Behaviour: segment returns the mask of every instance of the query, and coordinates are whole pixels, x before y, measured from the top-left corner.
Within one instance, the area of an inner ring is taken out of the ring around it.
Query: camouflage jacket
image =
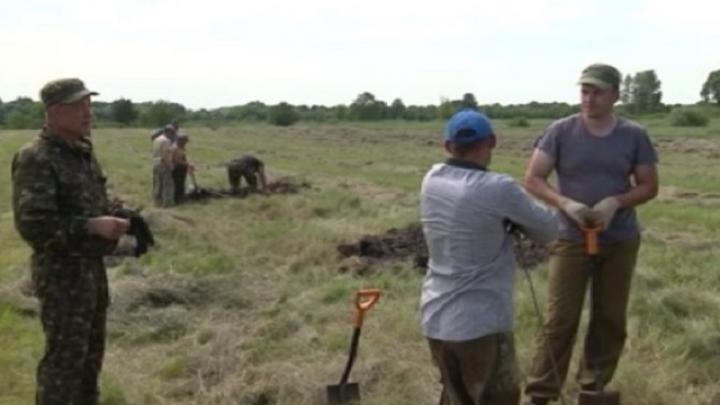
[[[55,257],[100,257],[112,252],[116,243],[88,234],[87,218],[109,214],[110,208],[105,186],[106,180],[94,154],[92,143],[83,137],[78,146],[72,147],[49,130],[44,129],[37,138],[20,149],[12,161],[12,202],[16,229],[37,255],[49,255]]]

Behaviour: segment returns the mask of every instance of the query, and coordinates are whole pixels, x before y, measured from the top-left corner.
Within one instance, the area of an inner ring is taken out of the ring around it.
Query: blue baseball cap
[[[462,144],[470,144],[487,138],[494,135],[490,121],[487,116],[472,109],[464,109],[454,114],[449,120],[446,127],[445,138],[450,142]]]

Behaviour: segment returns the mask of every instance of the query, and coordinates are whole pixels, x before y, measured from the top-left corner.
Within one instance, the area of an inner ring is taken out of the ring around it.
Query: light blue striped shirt
[[[512,250],[512,241],[502,222],[506,219],[520,226],[528,237],[544,244],[557,238],[558,222],[555,212],[535,203],[510,176],[486,171],[473,163],[451,159],[447,162],[434,165],[423,179],[420,200],[421,220],[429,251],[428,269],[423,283],[420,304],[421,331],[428,338],[450,341],[464,341],[495,333],[511,331],[513,314],[512,293],[515,263]]]

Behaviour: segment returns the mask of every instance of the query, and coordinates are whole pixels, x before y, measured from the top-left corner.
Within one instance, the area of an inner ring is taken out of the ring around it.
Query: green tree
[[[5,124],[7,128],[24,129],[40,128],[44,120],[44,108],[42,104],[27,97],[19,97],[15,100],[7,103],[3,103],[3,108],[5,116]]]
[[[364,92],[359,94],[350,106],[350,118],[356,120],[361,120],[365,121],[370,120],[379,120],[384,118],[384,113],[387,108],[386,103],[375,99],[375,96],[369,92]]]
[[[299,120],[299,115],[297,111],[293,107],[293,106],[285,102],[280,103],[271,107],[269,111],[269,122],[274,125],[279,126],[291,126]]]
[[[702,88],[701,92],[701,96],[704,102],[709,102],[713,99],[715,103],[720,104],[720,70],[715,70],[710,73]]]
[[[473,93],[465,93],[462,98],[461,103],[462,108],[469,108],[477,110],[478,106],[477,100],[476,99]]]
[[[343,104],[340,104],[333,107],[332,108],[334,117],[338,120],[339,120],[343,121],[348,119],[349,115],[349,107]]]
[[[449,119],[453,115],[457,108],[454,102],[448,99],[443,97],[438,108],[438,118],[445,120]]]
[[[128,99],[121,98],[112,102],[111,107],[111,111],[112,119],[116,122],[127,125],[132,123],[137,119],[139,114],[137,110],[136,110],[132,101]]]
[[[174,120],[180,120],[186,115],[186,108],[180,104],[161,100],[149,104],[150,105],[140,114],[140,119],[143,124],[154,126],[160,126],[165,125]]]
[[[398,119],[405,118],[405,116],[407,109],[406,107],[400,98],[395,98],[391,104],[388,109],[388,117],[392,119]]]
[[[629,104],[631,100],[632,94],[632,88],[633,80],[631,75],[627,74],[623,80],[622,87],[620,93],[620,101],[624,104]]]
[[[642,113],[658,111],[662,109],[661,98],[662,100],[661,83],[654,70],[647,70],[636,73],[632,81],[629,104],[633,112]]]

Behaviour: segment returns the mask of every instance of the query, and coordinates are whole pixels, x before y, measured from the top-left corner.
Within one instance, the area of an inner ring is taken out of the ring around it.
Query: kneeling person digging
[[[251,155],[245,155],[240,158],[229,161],[227,172],[232,194],[237,194],[241,192],[241,178],[245,179],[248,193],[260,191],[267,194],[267,183],[264,168],[264,163],[259,159]],[[258,190],[258,181],[261,187]]]

